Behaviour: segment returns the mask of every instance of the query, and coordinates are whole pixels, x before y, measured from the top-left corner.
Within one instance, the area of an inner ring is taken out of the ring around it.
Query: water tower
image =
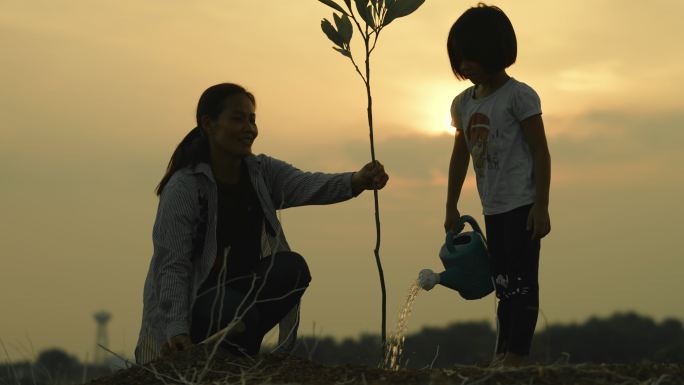
[[[97,323],[97,328],[94,361],[95,364],[104,364],[107,353],[104,349],[102,349],[99,345],[109,348],[109,342],[107,330],[106,326],[111,317],[111,314],[105,311],[101,311],[94,314],[94,317]]]

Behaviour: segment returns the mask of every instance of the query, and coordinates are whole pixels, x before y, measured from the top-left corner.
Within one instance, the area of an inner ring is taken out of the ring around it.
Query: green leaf
[[[318,0],[322,3],[344,14],[348,14],[347,13],[340,5],[336,3],[332,0]],[[347,1],[345,0],[345,4]]]
[[[334,51],[335,50],[344,56],[351,58],[351,53],[350,51],[346,49],[342,49],[337,47],[333,47]]]
[[[375,28],[375,24],[371,8],[372,6],[368,4],[368,0],[355,0],[357,10],[362,19],[364,20],[367,25],[374,29]]]
[[[326,35],[333,43],[342,48],[344,45],[344,41],[342,37],[339,33],[327,19],[323,19],[321,22],[321,27],[323,31]]]
[[[348,16],[344,14],[340,17],[336,14],[334,14],[334,18],[335,24],[339,33],[343,39],[343,40],[347,45],[350,42],[353,34],[353,27],[351,21]]]
[[[393,0],[390,5],[388,2],[388,10],[386,15],[383,21],[384,26],[388,25],[394,20],[401,17],[408,16],[419,8],[426,0]]]

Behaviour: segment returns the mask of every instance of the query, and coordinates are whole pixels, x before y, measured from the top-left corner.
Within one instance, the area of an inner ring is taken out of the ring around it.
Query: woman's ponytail
[[[173,174],[180,169],[189,166],[193,166],[201,162],[209,162],[209,147],[207,138],[200,127],[194,127],[183,139],[176,148],[167,166],[165,174],[155,190],[156,194],[159,196]]]

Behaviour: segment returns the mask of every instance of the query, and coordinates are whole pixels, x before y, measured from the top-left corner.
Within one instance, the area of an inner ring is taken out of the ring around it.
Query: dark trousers
[[[499,326],[499,334],[497,344],[497,354],[510,352],[520,355],[528,355],[538,316],[539,302],[538,269],[539,263],[540,241],[531,239],[532,232],[526,229],[528,215],[532,205],[526,205],[505,213],[485,216],[486,229],[489,252],[492,259],[492,274],[496,284],[496,293],[499,303],[497,314]]]
[[[235,319],[240,319],[246,326],[245,331],[226,338],[221,346],[234,353],[252,356],[258,354],[264,335],[272,328],[291,310],[298,304],[311,279],[308,267],[302,256],[293,252],[282,252],[260,260],[251,273],[236,277],[228,277],[223,285],[219,285],[219,276],[213,273],[207,278],[200,289],[193,307],[190,337],[193,343],[198,343],[222,329]]]

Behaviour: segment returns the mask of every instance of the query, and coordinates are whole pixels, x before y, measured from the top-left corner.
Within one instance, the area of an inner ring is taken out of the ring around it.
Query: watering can
[[[476,220],[470,216],[464,214],[458,221],[456,227],[462,229],[457,233],[447,232],[445,242],[440,251],[439,256],[446,270],[438,274],[426,269],[420,272],[419,281],[422,288],[429,290],[437,283],[457,291],[464,299],[471,300],[483,298],[494,290],[490,272],[490,261],[485,238]],[[473,230],[469,232],[463,232],[464,224],[469,223]]]

